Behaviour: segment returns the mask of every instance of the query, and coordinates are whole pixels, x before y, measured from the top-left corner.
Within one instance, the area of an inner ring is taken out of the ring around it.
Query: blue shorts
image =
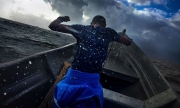
[[[76,108],[74,107],[83,108],[87,106],[88,106],[91,108],[96,108],[98,104],[100,108],[102,108],[104,99],[103,96],[103,92],[102,87],[99,81],[100,80],[100,76],[99,73],[91,74],[92,73],[83,72],[76,70],[70,68],[67,73],[63,80],[58,83],[55,88],[54,93],[54,108],[67,108],[71,107]]]

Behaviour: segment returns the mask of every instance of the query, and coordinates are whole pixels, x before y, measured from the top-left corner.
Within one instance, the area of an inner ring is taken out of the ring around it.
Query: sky
[[[52,20],[56,19],[59,16],[70,16],[71,21],[64,24],[82,24],[86,25],[90,24],[92,18],[96,15],[103,15],[106,19],[107,23],[107,27],[112,28],[119,32],[126,28],[127,34],[148,56],[167,60],[171,61],[180,62],[180,0],[0,0],[0,17],[32,25],[47,29],[49,30],[48,26]]]

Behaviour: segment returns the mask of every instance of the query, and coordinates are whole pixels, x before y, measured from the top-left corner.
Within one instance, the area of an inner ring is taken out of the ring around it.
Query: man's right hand
[[[70,21],[70,17],[68,16],[61,16],[57,18],[60,19],[64,22],[66,22]]]
[[[49,27],[51,30],[60,32],[72,34],[72,30],[69,29],[68,25],[62,24],[60,23],[65,22],[71,21],[70,20],[69,16],[59,16],[59,17],[50,23]]]

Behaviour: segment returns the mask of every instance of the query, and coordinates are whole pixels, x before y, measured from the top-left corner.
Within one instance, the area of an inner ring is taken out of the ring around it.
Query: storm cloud
[[[7,18],[13,20],[32,25],[47,29],[50,22],[51,21],[60,15],[65,17],[65,15],[70,16],[71,21],[64,24],[82,24],[86,25],[90,24],[92,18],[96,15],[102,15],[106,18],[107,26],[112,28],[119,32],[126,28],[128,36],[133,39],[133,40],[148,56],[158,58],[179,62],[180,64],[180,11],[175,14],[169,18],[164,17],[167,13],[162,10],[154,8],[146,8],[139,10],[132,5],[149,5],[153,3],[166,6],[167,0],[123,0],[129,3],[128,5],[120,0],[44,0],[44,2],[40,1],[36,1],[22,2],[28,4],[27,6],[32,6],[25,11],[28,12],[33,9],[35,9],[38,11],[32,11],[38,15],[28,14],[22,14],[24,8],[17,11],[12,11],[16,8],[12,8],[12,10],[10,13],[6,13],[7,6],[15,6],[19,3],[11,3],[11,5],[5,3],[5,1],[1,2],[1,8],[2,16],[7,16]],[[25,4],[21,6],[26,6]],[[41,15],[42,11],[44,13]],[[10,3],[10,1],[7,2]]]
[[[163,11],[158,9],[149,9],[145,8],[144,10],[138,10],[130,5],[125,5],[122,1],[106,0],[60,0],[62,1],[56,0],[44,0],[45,2],[49,2],[53,8],[55,10],[61,15],[69,15],[73,23],[87,24],[91,24],[90,23],[92,19],[95,15],[102,15],[106,18],[107,22],[107,26],[112,28],[116,30],[117,31],[122,31],[125,27],[127,30],[127,35],[131,38],[132,38],[135,43],[149,56],[159,58],[173,61],[180,62],[180,35],[179,37],[180,31],[180,14],[176,13],[172,18],[166,18],[163,16],[167,13]],[[159,4],[164,4],[165,2],[166,1],[158,0],[126,0],[133,3],[146,4],[149,2],[153,2]]]

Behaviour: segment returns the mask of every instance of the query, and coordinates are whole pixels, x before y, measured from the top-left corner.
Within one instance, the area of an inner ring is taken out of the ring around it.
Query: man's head
[[[106,25],[106,21],[104,17],[100,15],[96,15],[92,20],[91,25],[93,25],[94,27],[101,26],[99,27],[104,27],[105,29]]]

